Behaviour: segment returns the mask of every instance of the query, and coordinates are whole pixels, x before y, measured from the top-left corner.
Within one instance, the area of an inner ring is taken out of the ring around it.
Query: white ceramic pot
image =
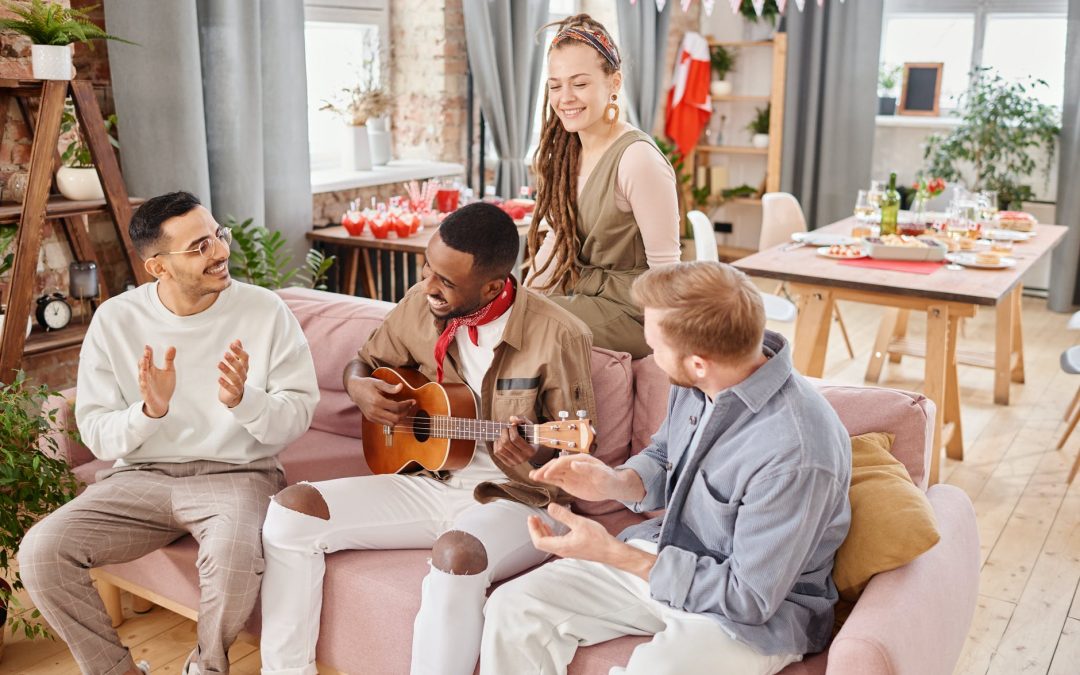
[[[769,144],[769,134],[754,134],[752,138],[752,143],[753,147],[758,148],[767,148]]]
[[[713,80],[710,85],[710,94],[715,97],[728,96],[732,95],[733,88],[732,84],[726,80]]]
[[[62,46],[33,44],[32,49],[32,66],[34,78],[45,80],[69,80],[73,79],[72,47],[68,45]]]
[[[62,195],[68,199],[77,201],[94,200],[104,199],[104,192],[96,168],[74,168],[65,166],[60,168],[57,173],[57,186]]]
[[[389,129],[389,120],[385,117],[376,118],[370,119],[367,126],[369,132],[372,164],[376,166],[386,165],[391,160],[391,139]]]
[[[348,171],[370,171],[372,167],[371,142],[368,129],[366,125],[358,126],[345,126],[345,140],[343,156],[343,168]]]

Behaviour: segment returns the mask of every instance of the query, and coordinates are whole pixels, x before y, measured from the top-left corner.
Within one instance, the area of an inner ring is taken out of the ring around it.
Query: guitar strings
[[[545,441],[552,442],[559,442],[557,438],[534,435],[527,433],[522,438],[531,443],[540,443]],[[415,435],[416,428],[406,425],[396,425],[392,427],[392,433],[397,434],[407,434]],[[446,438],[449,440],[497,440],[494,438],[485,438],[478,439],[459,438]],[[453,433],[453,429],[437,429],[438,432]],[[388,425],[377,425],[384,427]],[[432,429],[427,429],[427,431],[432,431]],[[440,435],[435,437],[442,438]]]

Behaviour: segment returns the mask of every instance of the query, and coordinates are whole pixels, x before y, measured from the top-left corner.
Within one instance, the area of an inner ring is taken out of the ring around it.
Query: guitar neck
[[[492,441],[497,440],[503,430],[515,425],[504,423],[465,418],[442,416],[431,416],[429,420],[430,428],[429,432],[431,436],[439,438],[467,440]],[[526,441],[533,444],[540,443],[539,432],[539,425],[526,424],[517,425]]]

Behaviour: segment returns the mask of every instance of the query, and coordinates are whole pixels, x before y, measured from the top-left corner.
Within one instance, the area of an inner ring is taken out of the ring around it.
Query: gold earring
[[[617,95],[613,94],[611,97],[611,102],[605,106],[604,113],[604,118],[610,125],[614,125],[619,120],[620,108],[616,103]]]

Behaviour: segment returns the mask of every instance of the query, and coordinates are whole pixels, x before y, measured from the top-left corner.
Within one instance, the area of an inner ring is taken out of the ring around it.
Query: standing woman
[[[542,131],[534,162],[538,196],[528,240],[531,269],[526,277],[528,285],[548,292],[551,299],[583,320],[592,329],[595,346],[631,353],[635,359],[652,353],[644,339],[642,310],[630,299],[632,282],[649,268],[680,260],[678,197],[674,170],[648,134],[621,120],[617,101],[622,79],[620,53],[605,28],[586,14],[578,14],[554,25],[559,29],[548,50],[548,72]]]

